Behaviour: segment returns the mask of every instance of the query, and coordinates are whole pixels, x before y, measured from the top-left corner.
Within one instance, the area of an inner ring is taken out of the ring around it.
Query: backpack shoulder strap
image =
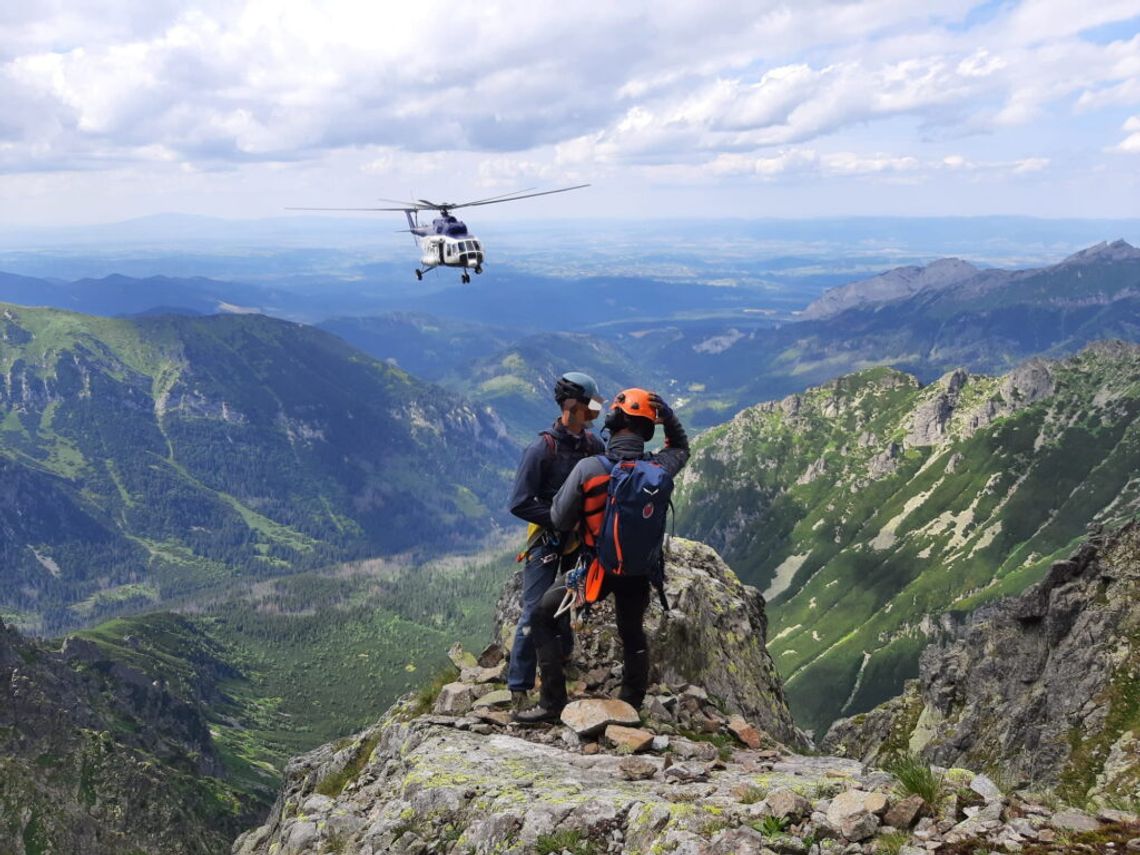
[[[556,454],[556,440],[552,433],[548,430],[543,430],[539,434],[545,442],[547,459],[552,459]]]
[[[583,502],[581,524],[584,544],[591,551],[596,548],[599,534],[601,530],[611,476],[612,462],[604,455],[598,455],[594,458],[603,467],[603,471],[585,480],[581,485]]]

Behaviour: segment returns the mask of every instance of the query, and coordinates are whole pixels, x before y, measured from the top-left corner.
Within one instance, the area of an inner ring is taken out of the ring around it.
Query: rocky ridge
[[[909,297],[921,291],[949,288],[978,275],[979,269],[971,264],[956,258],[943,258],[935,261],[926,266],[909,266],[896,268],[868,279],[829,289],[807,307],[802,314],[803,319],[817,320],[830,317],[852,308],[872,306]]]
[[[295,759],[286,770],[286,784],[266,825],[242,835],[234,844],[234,855],[322,853],[572,853],[576,855],[673,852],[695,855],[794,855],[968,852],[981,845],[1012,851],[1060,852],[1087,839],[1122,850],[1134,839],[1140,847],[1140,825],[1132,814],[1104,810],[1099,816],[1048,808],[1020,793],[1004,793],[990,778],[963,769],[941,770],[943,784],[928,801],[906,789],[894,775],[853,759],[803,754],[772,736],[698,682],[660,680],[653,685],[642,717],[621,702],[591,696],[618,676],[604,647],[580,642],[574,658],[579,674],[571,702],[558,725],[524,729],[508,722],[509,694],[498,687],[504,666],[502,645],[496,641],[476,657],[455,648],[450,652],[459,674],[433,698],[407,696],[370,729]],[[675,594],[682,585],[727,605],[731,574],[705,546],[681,543],[670,566]],[[736,697],[753,698],[748,671],[735,670]],[[601,615],[587,637],[613,632]],[[763,647],[762,623],[749,628]],[[658,659],[658,673],[680,678]],[[677,612],[686,611],[686,597],[677,595]],[[715,655],[705,660],[713,674],[718,664]]]
[[[1073,254],[1056,264],[1038,269],[1017,270],[981,269],[957,258],[941,258],[925,266],[899,267],[873,277],[830,289],[810,304],[801,315],[805,320],[820,320],[830,318],[849,310],[867,309],[876,310],[888,304],[916,297],[959,301],[973,297],[984,296],[1005,290],[1015,290],[1041,277],[1065,273],[1068,269],[1079,266],[1133,264],[1140,261],[1140,250],[1123,240],[1116,240],[1111,243],[1104,241]],[[1135,291],[1136,283],[1125,282],[1115,296]],[[1104,300],[1107,294],[1099,294],[1099,299]]]
[[[911,751],[939,764],[1001,769],[1004,778],[1023,786],[1055,790],[1073,803],[1107,806],[1124,802],[1140,808],[1140,522],[1109,534],[1096,535],[1066,559],[1053,564],[1045,578],[1020,595],[981,607],[961,620],[945,616],[940,639],[923,650],[918,679],[907,684],[905,694],[863,715],[835,722],[823,742],[824,750],[877,763],[900,751]]]

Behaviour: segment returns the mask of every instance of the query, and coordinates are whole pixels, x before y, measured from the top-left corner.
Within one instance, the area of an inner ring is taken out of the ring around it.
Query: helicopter
[[[529,188],[493,197],[460,203],[443,202],[439,203],[424,199],[409,202],[387,199],[380,200],[396,204],[401,207],[359,208],[288,208],[287,210],[322,211],[368,211],[373,212],[402,211],[406,216],[410,232],[421,252],[420,265],[414,272],[421,282],[425,273],[438,267],[453,267],[462,269],[461,282],[466,284],[471,282],[470,270],[481,275],[485,257],[482,243],[468,231],[467,225],[450,212],[463,208],[495,204],[582,189],[591,185],[582,184],[547,191],[529,192],[535,188]],[[435,211],[439,214],[429,225],[419,223],[420,211]]]

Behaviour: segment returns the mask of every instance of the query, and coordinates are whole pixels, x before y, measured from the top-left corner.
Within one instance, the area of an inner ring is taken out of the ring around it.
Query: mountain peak
[[[1140,260],[1140,250],[1122,239],[1111,242],[1103,241],[1069,256],[1062,261],[1060,265],[1077,264],[1084,264],[1096,262],[1134,260]]]
[[[905,266],[892,269],[873,277],[828,290],[803,311],[804,319],[820,319],[832,316],[852,308],[873,306],[909,297],[920,291],[942,289],[954,286],[975,276],[979,268],[959,258],[941,258],[925,266]]]

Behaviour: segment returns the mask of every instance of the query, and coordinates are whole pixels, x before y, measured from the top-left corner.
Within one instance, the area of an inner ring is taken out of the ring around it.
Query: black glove
[[[649,401],[656,411],[657,416],[656,421],[661,424],[675,415],[670,407],[656,392],[650,392],[648,396]]]

